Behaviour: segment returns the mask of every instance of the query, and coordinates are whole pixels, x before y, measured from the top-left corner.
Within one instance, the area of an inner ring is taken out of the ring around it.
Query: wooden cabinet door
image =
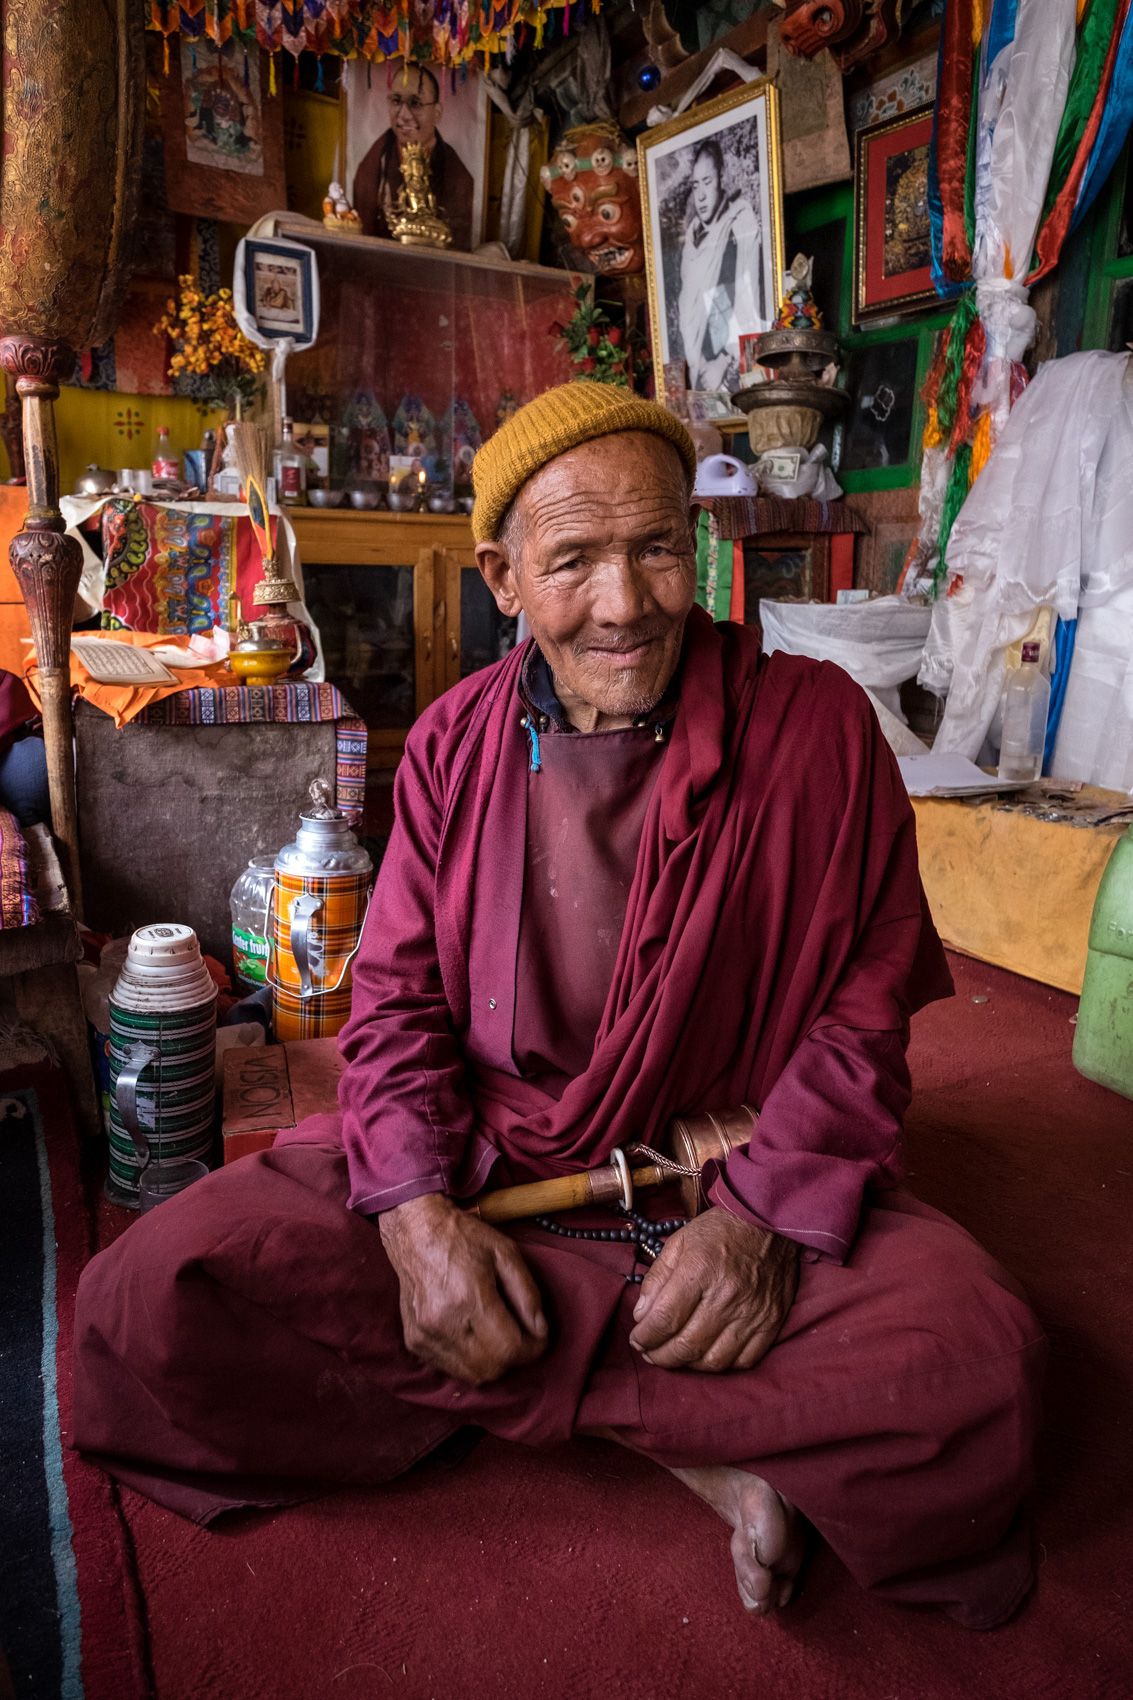
[[[341,536],[342,547],[303,551],[304,594],[322,639],[326,673],[367,726],[369,735],[368,764],[372,767],[396,766],[410,725],[437,694],[435,636],[434,549],[413,534],[391,527],[366,533],[364,559],[355,539]]]
[[[503,657],[514,647],[517,621],[501,614],[477,567],[473,549],[465,547],[446,547],[435,550],[435,582],[440,617],[437,628],[438,660],[438,692]]]

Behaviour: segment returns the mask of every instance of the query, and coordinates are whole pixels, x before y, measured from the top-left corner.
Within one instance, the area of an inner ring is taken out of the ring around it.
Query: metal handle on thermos
[[[143,1170],[148,1165],[152,1155],[149,1143],[141,1128],[137,1100],[137,1090],[140,1079],[145,1070],[158,1061],[159,1053],[155,1048],[136,1044],[127,1054],[127,1066],[118,1076],[115,1088],[116,1105],[120,1119],[131,1139]]]
[[[304,892],[295,898],[290,905],[290,948],[300,976],[300,997],[310,998],[314,992],[310,966],[310,923],[323,907],[323,898]]]

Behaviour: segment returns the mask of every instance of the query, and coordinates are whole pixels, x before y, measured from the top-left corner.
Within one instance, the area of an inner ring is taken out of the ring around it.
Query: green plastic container
[[[1133,828],[1129,828],[1118,842],[1103,875],[1091,919],[1088,954],[1073,1048],[1073,1063],[1084,1076],[1133,1099]]]

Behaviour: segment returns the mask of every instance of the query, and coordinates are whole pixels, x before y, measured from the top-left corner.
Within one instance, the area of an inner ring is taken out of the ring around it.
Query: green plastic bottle
[[[1073,1063],[1084,1076],[1133,1099],[1133,826],[1119,840],[1102,877],[1092,915],[1087,960],[1073,1048]]]

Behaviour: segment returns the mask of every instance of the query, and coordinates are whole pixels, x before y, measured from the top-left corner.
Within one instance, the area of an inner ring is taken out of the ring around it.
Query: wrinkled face
[[[597,133],[571,134],[573,157],[590,159],[590,169],[576,169],[549,182],[549,194],[573,245],[584,251],[600,275],[619,275],[641,271],[644,266],[640,196],[636,175],[614,164],[614,151],[609,138]]]
[[[418,142],[427,153],[435,138],[439,112],[438,92],[431,77],[419,68],[410,66],[396,73],[388,98],[390,123],[398,139],[399,149],[409,142]]]
[[[536,641],[550,665],[560,698],[576,724],[583,724],[571,708],[572,699],[593,713],[587,730],[604,719],[634,718],[647,713],[660,699],[677,669],[685,621],[695,598],[696,569],[689,514],[689,491],[682,460],[673,446],[649,433],[628,431],[580,445],[544,467],[520,490],[504,538],[476,550],[482,573],[504,614],[526,613]]]
[[[692,179],[692,198],[695,211],[703,222],[709,222],[716,210],[720,197],[721,187],[715,161],[710,154],[702,154],[695,162]]]

